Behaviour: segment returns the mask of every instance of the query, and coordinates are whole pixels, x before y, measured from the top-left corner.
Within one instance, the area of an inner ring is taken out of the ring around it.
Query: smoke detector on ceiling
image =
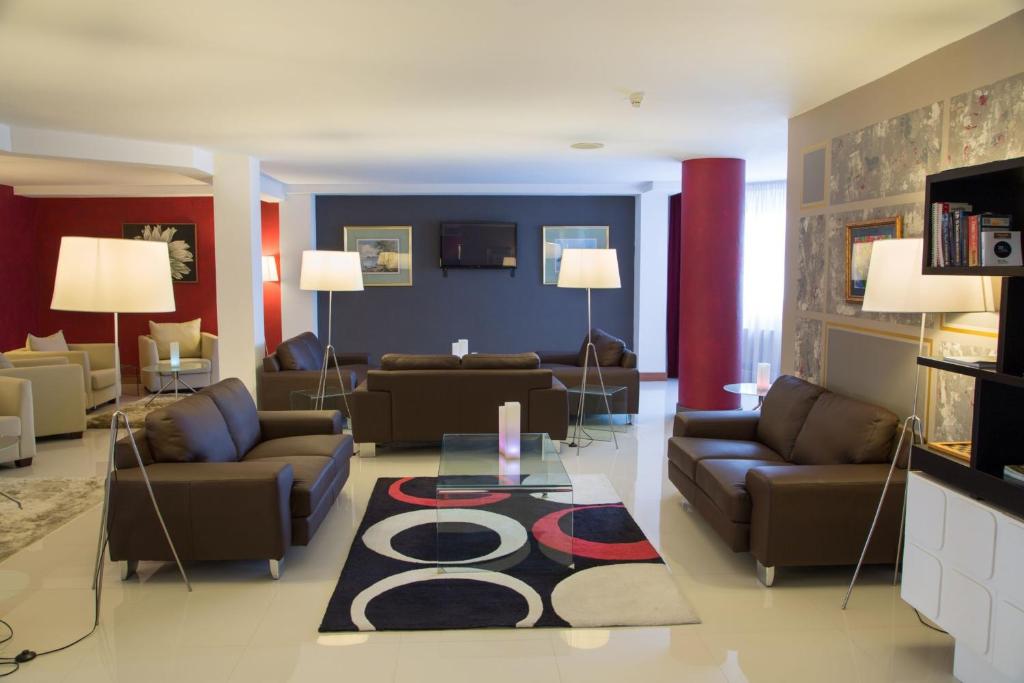
[[[641,91],[636,91],[629,94],[628,98],[633,108],[639,108],[643,102],[645,93]]]

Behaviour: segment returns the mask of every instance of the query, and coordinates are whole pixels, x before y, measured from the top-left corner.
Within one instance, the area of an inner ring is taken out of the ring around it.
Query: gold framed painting
[[[562,251],[567,248],[576,249],[609,249],[609,226],[542,226],[542,260],[543,264],[542,283],[546,285],[557,285],[560,269]]]
[[[358,252],[365,286],[412,286],[412,257],[411,226],[344,226],[344,250]]]
[[[850,303],[858,303],[863,302],[866,285],[872,245],[878,240],[897,239],[902,238],[902,217],[898,215],[879,219],[850,223],[845,226],[845,300]]]

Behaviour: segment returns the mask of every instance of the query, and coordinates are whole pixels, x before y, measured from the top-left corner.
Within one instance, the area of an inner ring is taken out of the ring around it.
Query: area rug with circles
[[[320,632],[492,628],[640,626],[699,623],[699,619],[679,589],[671,573],[603,475],[573,476],[573,495],[514,492],[468,493],[456,500],[447,498],[438,505],[434,477],[378,479],[320,627]]]

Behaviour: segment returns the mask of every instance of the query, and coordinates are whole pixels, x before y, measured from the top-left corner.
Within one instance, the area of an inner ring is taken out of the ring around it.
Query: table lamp
[[[921,313],[918,355],[924,355],[924,338],[927,313],[975,312],[986,310],[986,299],[983,276],[922,275],[923,239],[880,240],[873,243],[862,310],[876,312]],[[846,609],[880,516],[881,510],[908,433],[911,444],[924,441],[922,421],[918,414],[918,398],[920,386],[921,364],[916,369],[913,411],[903,424],[878,506],[854,574],[841,607]],[[908,449],[907,471],[910,469],[910,449]],[[902,520],[899,543],[902,544]],[[897,573],[900,547],[897,551]]]
[[[168,246],[165,242],[68,236],[61,239],[51,304],[52,310],[106,313],[114,314],[114,343],[115,373],[120,377],[118,334],[119,313],[142,313],[171,312],[175,310]],[[103,502],[93,584],[95,595],[95,626],[99,620],[102,589],[103,557],[108,540],[107,533],[110,498],[110,482],[115,470],[114,454],[121,424],[126,430],[141,474],[157,517],[176,563],[189,591],[191,586],[159,508],[133,434],[127,414],[121,411],[119,401],[110,421],[110,436]]]
[[[335,350],[332,343],[333,321],[333,292],[338,291],[364,291],[361,263],[358,252],[352,252],[328,250],[308,250],[303,252],[300,277],[300,289],[308,291],[325,291],[329,292],[328,321],[328,342],[325,348],[315,402],[316,409],[323,409],[327,386],[327,375],[332,361],[336,372],[340,389],[350,420],[352,415],[347,400],[347,394],[338,365]]]
[[[591,289],[616,289],[621,288],[616,249],[563,249],[557,286],[561,288],[576,288],[587,289],[587,341],[579,408],[574,433],[574,440],[579,456],[580,443],[579,434],[582,430],[583,414],[590,360],[592,353],[608,416],[611,422],[611,413],[595,345],[593,344],[591,334]],[[618,448],[617,438],[614,426],[610,425],[616,449]]]

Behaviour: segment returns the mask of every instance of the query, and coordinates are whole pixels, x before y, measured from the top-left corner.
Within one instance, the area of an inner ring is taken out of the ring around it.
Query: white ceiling
[[[120,186],[136,185],[151,186],[194,186],[206,188],[207,182],[162,168],[152,168],[141,165],[68,159],[40,158],[0,153],[0,184],[12,186],[66,186],[75,185]]]
[[[368,2],[329,0],[176,0],[172,2],[104,0],[0,0],[0,122],[179,143],[251,154],[264,160],[264,171],[288,183],[606,183],[677,179],[680,159],[711,154],[746,157],[751,181],[785,176],[786,118],[836,97],[1023,8],[1022,0],[864,0],[840,3],[817,0],[719,0],[375,0]],[[605,142],[603,151],[573,151],[567,145],[580,140]],[[631,108],[626,95],[635,89],[647,92],[642,108]]]

